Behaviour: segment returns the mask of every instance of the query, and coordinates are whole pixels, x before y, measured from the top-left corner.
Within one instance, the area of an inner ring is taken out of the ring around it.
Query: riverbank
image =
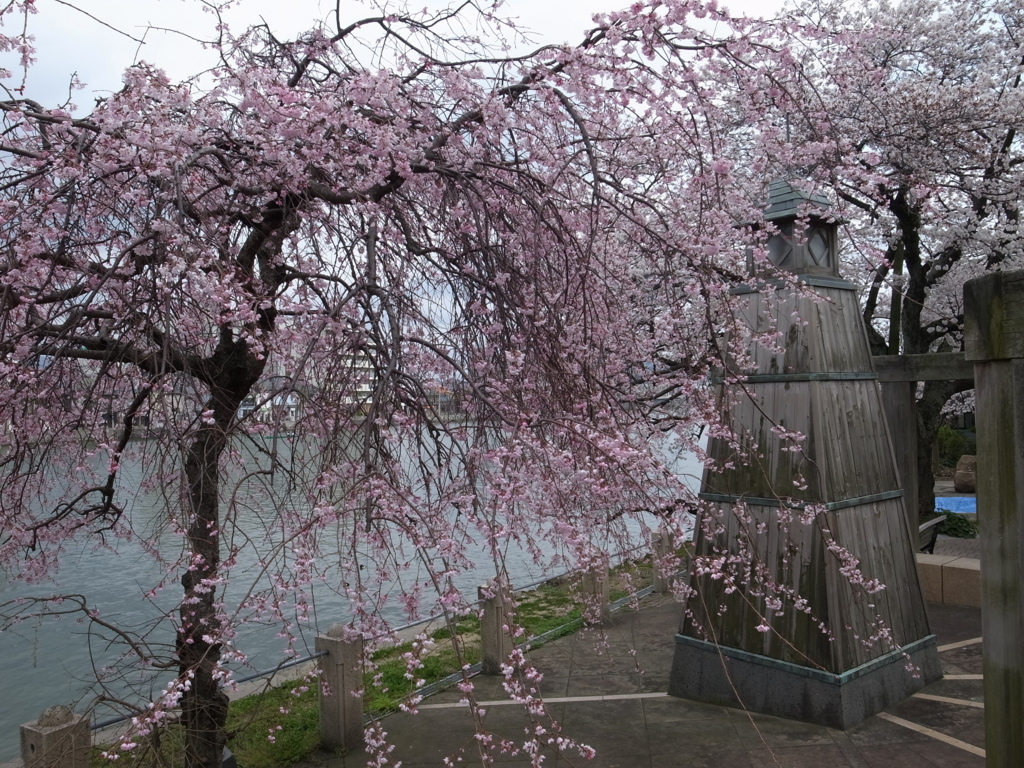
[[[271,679],[243,683],[228,692],[232,700],[229,716],[230,748],[243,768],[276,768],[304,759],[316,751],[319,742],[317,686],[313,661],[275,673]],[[463,665],[476,665],[480,656],[479,619],[471,614],[456,622],[454,637],[450,629],[438,620],[403,629],[394,643],[375,650],[371,657],[376,668],[364,677],[364,703],[369,718],[378,719],[395,712],[410,696],[449,686]],[[517,615],[528,637],[549,641],[574,632],[582,625],[578,577],[564,575],[517,594]],[[613,568],[610,575],[610,597],[621,605],[632,602],[630,595],[647,593],[653,581],[653,569],[649,557],[626,561]],[[161,737],[158,747],[162,757],[154,758],[152,743],[143,743],[120,759],[118,764],[134,768],[145,768],[162,763],[174,764],[181,741],[174,727]],[[94,766],[110,765],[100,754],[123,734],[124,728],[116,726],[94,733]],[[427,637],[427,643],[416,643],[423,666],[415,672],[423,685],[417,691],[408,677],[404,655],[414,651],[413,641]]]

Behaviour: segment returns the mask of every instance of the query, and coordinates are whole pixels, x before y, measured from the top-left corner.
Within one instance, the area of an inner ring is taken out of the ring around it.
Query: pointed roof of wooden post
[[[831,207],[831,202],[824,196],[819,193],[813,193],[809,195],[794,187],[787,181],[779,179],[770,183],[769,190],[768,206],[764,215],[765,221],[774,221],[786,218],[796,218],[803,214],[817,215],[823,217]],[[814,209],[820,209],[820,213]]]

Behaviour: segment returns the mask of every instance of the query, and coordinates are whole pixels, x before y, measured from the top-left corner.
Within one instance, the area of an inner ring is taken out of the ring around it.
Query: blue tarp
[[[935,508],[937,512],[943,511],[957,513],[977,513],[976,501],[976,497],[970,496],[962,497],[936,497],[935,502]]]

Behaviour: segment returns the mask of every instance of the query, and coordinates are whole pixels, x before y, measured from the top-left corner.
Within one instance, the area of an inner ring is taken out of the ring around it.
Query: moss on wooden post
[[[964,284],[966,358],[975,363],[976,423],[978,454],[977,492],[982,551],[981,564],[984,655],[985,731],[988,768],[1018,768],[1024,764],[1024,623],[1024,271],[988,274]]]

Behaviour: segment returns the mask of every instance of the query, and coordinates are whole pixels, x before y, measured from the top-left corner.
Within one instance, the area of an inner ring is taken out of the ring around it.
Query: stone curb
[[[926,602],[941,603],[966,607],[981,608],[981,586],[980,559],[943,555],[933,555],[917,553],[917,569],[923,597]]]

